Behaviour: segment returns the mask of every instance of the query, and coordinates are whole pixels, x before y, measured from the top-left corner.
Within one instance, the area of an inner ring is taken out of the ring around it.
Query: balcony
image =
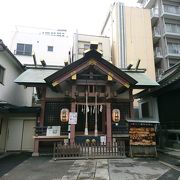
[[[152,8],[150,12],[151,16],[151,23],[153,27],[154,25],[158,20],[159,17],[158,8]]]
[[[180,59],[180,48],[176,48],[168,46],[168,50],[166,56],[167,57],[173,59]]]
[[[163,35],[169,38],[171,38],[180,39],[180,25],[174,24],[165,24],[165,31]]]
[[[154,56],[156,64],[157,63],[163,58],[162,51],[160,47],[156,47],[154,51]]]
[[[164,16],[164,18],[172,19],[179,20],[180,20],[180,7],[176,6],[163,5],[162,10],[162,16]]]
[[[153,43],[156,44],[158,42],[161,37],[160,32],[158,27],[154,27],[153,30]]]
[[[144,8],[148,9],[152,8],[156,1],[157,0],[138,0],[138,3],[141,3]]]
[[[14,54],[17,55],[28,56],[32,56],[32,52],[30,51],[24,51],[14,50]]]

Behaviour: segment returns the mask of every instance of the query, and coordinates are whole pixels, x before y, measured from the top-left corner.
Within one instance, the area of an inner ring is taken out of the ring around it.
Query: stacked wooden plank
[[[142,145],[147,146],[152,145],[156,145],[155,136],[155,131],[154,127],[132,127],[129,129],[130,141],[130,145]]]

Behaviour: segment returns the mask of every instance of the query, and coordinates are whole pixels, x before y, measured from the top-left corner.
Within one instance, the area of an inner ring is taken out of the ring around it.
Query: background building
[[[39,64],[41,60],[45,60],[46,63],[52,65],[63,65],[64,61],[68,61],[70,48],[69,42],[69,38],[67,32],[67,30],[63,29],[58,30],[50,29],[33,28],[25,27],[17,27],[17,29],[13,36],[12,41],[10,47],[10,49],[14,54],[20,61],[23,64],[34,64],[34,62],[32,54],[35,53],[37,63]]]
[[[154,65],[153,54],[153,49],[151,25],[150,16],[150,11],[146,9],[131,7],[127,7],[118,2],[113,4],[109,12],[102,29],[101,35],[105,36],[109,36],[112,48],[112,61],[117,67],[122,68],[126,68],[130,63],[135,67],[139,58],[141,60],[139,68],[146,68],[146,73],[151,79],[155,79]]]
[[[151,22],[153,34],[152,33],[153,39],[154,56],[155,62],[155,66],[157,79],[160,80],[164,71],[176,64],[180,59],[180,1],[178,0],[139,0],[138,2],[142,4],[143,7],[151,10]]]
[[[39,108],[31,107],[32,103],[32,96],[33,88],[31,87],[18,86],[18,85],[14,83],[14,79],[16,79],[25,69],[17,59],[5,45],[0,39],[0,152],[16,150],[25,150],[32,151],[33,147],[33,141],[32,137],[37,115]]]
[[[112,58],[112,63],[120,68],[124,68],[133,69],[135,72],[138,68],[141,69],[146,69],[146,74],[150,79],[155,79],[155,71],[154,60],[153,49],[152,34],[151,25],[150,10],[141,8],[131,7],[124,6],[124,4],[118,2],[113,4],[105,20],[101,33],[101,35],[110,37],[111,48]],[[135,118],[140,118],[138,100],[134,100],[134,114]],[[134,89],[133,94],[139,93],[142,89]]]
[[[90,35],[82,34],[75,33],[73,39],[73,61],[74,61],[83,57],[84,55],[84,51],[90,49],[90,42],[92,41],[96,41],[98,44],[98,50],[103,54],[103,58],[109,61],[111,61],[111,54],[110,41],[109,37],[101,36]]]

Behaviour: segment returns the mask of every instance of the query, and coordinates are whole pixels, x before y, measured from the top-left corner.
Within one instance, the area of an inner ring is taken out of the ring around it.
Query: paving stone
[[[94,173],[92,172],[80,172],[79,177],[78,175],[78,180],[83,179],[93,179],[94,177]]]

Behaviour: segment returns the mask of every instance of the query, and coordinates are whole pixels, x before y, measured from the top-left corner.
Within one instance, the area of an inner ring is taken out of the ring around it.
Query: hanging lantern
[[[113,122],[119,122],[120,120],[120,110],[118,109],[113,109],[112,114],[112,118]]]
[[[61,108],[60,119],[62,122],[68,122],[69,120],[69,110],[67,108],[63,108],[62,110]]]

